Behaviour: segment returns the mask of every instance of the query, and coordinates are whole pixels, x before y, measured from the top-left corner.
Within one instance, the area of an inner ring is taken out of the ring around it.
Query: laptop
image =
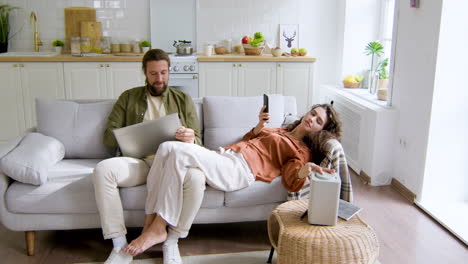
[[[173,113],[157,119],[140,123],[122,128],[114,129],[113,132],[117,141],[123,156],[137,158],[141,159],[149,155],[155,154],[159,145],[163,142],[176,140],[175,135],[177,130],[182,126],[177,113]]]

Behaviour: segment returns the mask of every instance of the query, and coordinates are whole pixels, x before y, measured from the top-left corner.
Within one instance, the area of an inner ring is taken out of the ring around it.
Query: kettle
[[[191,41],[182,40],[176,41],[174,39],[174,43],[173,46],[176,47],[176,51],[177,55],[190,55],[193,53],[193,49],[191,45]]]

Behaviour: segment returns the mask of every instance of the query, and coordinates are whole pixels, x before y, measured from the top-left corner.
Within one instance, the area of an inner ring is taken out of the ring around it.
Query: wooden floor
[[[453,236],[419,209],[403,198],[389,186],[379,187],[373,187],[363,184],[357,176],[352,176],[355,199],[355,203],[364,209],[360,214],[363,219],[375,229],[380,242],[380,255],[379,259],[382,264],[419,264],[444,263],[457,264],[468,263],[468,247]],[[36,256],[28,257],[25,253],[24,233],[9,231],[0,225],[0,263],[42,263],[46,264],[104,261],[111,249],[111,241],[103,241],[100,229],[67,231],[46,231],[38,232],[36,238]],[[179,242],[182,255],[191,255],[213,253],[238,252],[256,250],[265,250],[270,248],[267,233],[266,222],[251,223],[206,225],[195,225],[192,229],[189,237]],[[161,257],[161,246],[156,246],[137,258]],[[130,240],[138,235],[141,229],[129,229],[129,236]]]

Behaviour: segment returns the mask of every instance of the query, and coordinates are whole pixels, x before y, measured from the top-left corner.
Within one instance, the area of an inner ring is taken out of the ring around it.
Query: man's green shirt
[[[112,131],[117,128],[124,127],[142,122],[147,108],[147,86],[143,86],[127,90],[120,95],[113,108],[109,116],[104,134],[104,144],[110,147],[117,147],[118,145]],[[177,89],[170,87],[169,86],[162,95],[163,103],[167,114],[178,113],[182,124],[185,127],[193,129],[195,132],[195,143],[201,145],[200,129],[194,104],[190,96]]]

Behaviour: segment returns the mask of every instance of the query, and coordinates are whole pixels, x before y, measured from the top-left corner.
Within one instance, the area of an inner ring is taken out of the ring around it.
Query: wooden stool
[[[281,204],[269,215],[268,224],[268,231],[271,244],[277,251],[277,264],[299,264],[338,263],[342,264],[347,263],[353,264],[360,263],[371,264],[376,263],[379,253],[379,244],[375,233],[372,228],[368,225],[356,215],[348,221],[338,219],[337,225],[333,226],[324,226],[310,225],[305,217],[302,221],[300,217],[308,208],[308,200],[295,200]]]

